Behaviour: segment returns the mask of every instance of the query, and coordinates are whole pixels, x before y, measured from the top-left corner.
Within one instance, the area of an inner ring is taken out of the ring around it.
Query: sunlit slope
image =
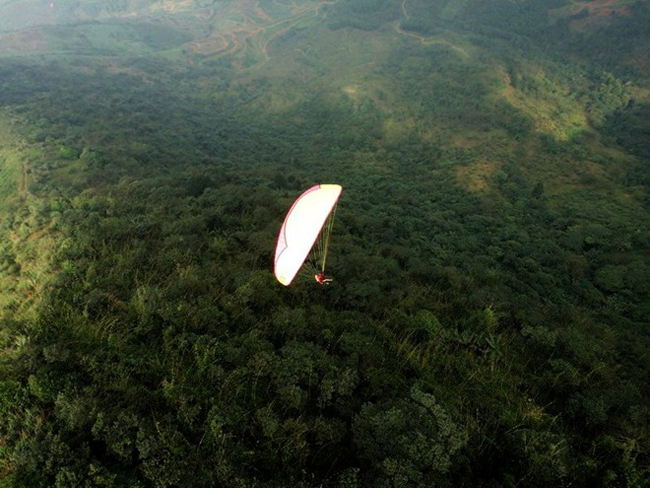
[[[55,195],[47,196],[35,196],[30,193],[29,187],[35,174],[34,170],[49,157],[38,144],[30,143],[20,136],[13,123],[19,120],[17,116],[6,111],[0,111],[0,216],[0,298],[0,318],[23,318],[33,313],[51,277],[52,265],[51,261],[58,245],[53,228],[53,220],[51,210],[61,205]]]
[[[375,120],[381,129],[375,132],[378,148],[418,143],[426,148],[443,147],[450,157],[438,155],[432,165],[444,165],[460,151],[467,155],[467,165],[459,169],[459,180],[465,187],[484,191],[497,188],[501,183],[497,172],[505,164],[515,160],[533,185],[544,180],[548,196],[580,188],[599,187],[605,192],[619,181],[621,166],[614,168],[606,163],[611,157],[630,170],[637,163],[601,131],[611,117],[630,103],[645,103],[648,92],[634,83],[626,82],[606,71],[589,71],[564,64],[536,49],[532,54],[527,48],[504,50],[503,40],[461,31],[442,31],[430,34],[404,30],[399,24],[412,16],[407,3],[401,11],[401,19],[379,31],[344,28],[299,32],[278,40],[271,46],[270,57],[263,70],[247,73],[244,79],[253,80],[262,77],[266,80],[265,90],[252,104],[267,113],[291,113],[299,117],[300,105],[312,100],[314,92],[327,105],[340,107]],[[570,149],[578,146],[588,148],[587,153]]]

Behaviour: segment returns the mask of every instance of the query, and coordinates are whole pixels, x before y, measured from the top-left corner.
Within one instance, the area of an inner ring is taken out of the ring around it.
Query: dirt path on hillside
[[[408,19],[409,21],[410,17],[406,9],[406,0],[402,0],[401,7],[402,12],[403,16],[407,21]]]
[[[426,45],[438,44],[447,46],[448,47],[462,56],[466,58],[470,58],[470,54],[463,48],[443,39],[438,39],[430,37],[424,36],[420,34],[408,31],[404,31],[401,27],[401,21],[397,20],[393,25],[394,30],[399,34],[405,36],[414,38],[418,40],[421,44]]]
[[[443,39],[438,39],[426,36],[413,32],[403,30],[401,26],[401,20],[397,20],[393,25],[394,30],[399,34],[405,36],[417,39],[422,45],[440,44],[448,47],[462,56],[466,58],[470,57],[469,53],[463,48]],[[402,0],[401,7],[403,18],[403,20],[408,20],[411,18],[406,7],[406,0]]]

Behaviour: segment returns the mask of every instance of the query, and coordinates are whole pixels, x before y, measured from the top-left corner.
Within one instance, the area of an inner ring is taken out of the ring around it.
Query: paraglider
[[[330,278],[326,278],[324,273],[317,273],[314,277],[317,283],[322,284],[327,284],[332,281],[334,281]]]
[[[331,184],[323,184],[311,187],[298,197],[288,212],[279,233],[275,254],[274,267],[274,273],[279,282],[286,286],[290,284],[303,267],[313,275],[318,284],[329,284],[333,279],[325,277],[325,269],[334,215],[337,203],[342,190],[341,185]]]

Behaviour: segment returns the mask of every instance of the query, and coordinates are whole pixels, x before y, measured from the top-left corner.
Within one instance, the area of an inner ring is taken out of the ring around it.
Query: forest
[[[479,0],[197,1],[163,9],[152,0],[84,1],[64,3],[53,17],[25,17],[42,6],[28,1],[20,19],[0,22],[0,488],[335,487],[645,487],[650,479],[650,197],[650,5],[647,1]],[[320,182],[342,185],[329,251],[328,287],[304,279],[284,288],[273,276],[273,251],[285,213],[304,190]],[[44,40],[42,45],[14,48],[22,28]],[[15,15],[11,1],[1,0],[0,15]]]

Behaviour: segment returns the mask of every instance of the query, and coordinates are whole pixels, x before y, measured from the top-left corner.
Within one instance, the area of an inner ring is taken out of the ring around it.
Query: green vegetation
[[[366,31],[373,31],[380,28],[384,24],[389,21],[397,18],[398,12],[397,2],[394,0],[344,0],[334,3],[330,10],[332,19],[328,22],[328,26],[333,29],[338,29],[346,27],[360,29]]]
[[[640,60],[604,54],[592,63],[593,44],[606,32],[625,46],[643,45],[647,7],[626,1],[640,19],[610,19],[578,33],[562,0],[527,2],[341,0],[335,4],[299,2],[300,13],[281,1],[263,12],[227,10],[227,17],[283,13],[282,23],[251,27],[230,54],[191,50],[184,39],[155,29],[151,32],[107,18],[96,31],[89,23],[70,31],[68,55],[0,57],[0,486],[15,487],[314,487],[549,486],[642,487],[650,476],[650,394],[648,170],[649,97],[647,69]],[[300,191],[318,182],[343,185],[328,261],[334,282],[326,287],[308,281],[283,288],[272,277],[273,248],[283,216]],[[79,2],[97,15],[139,13],[151,5],[143,2]],[[86,51],[76,51],[82,29],[90,39],[119,39],[129,50],[89,42]],[[178,32],[198,32],[203,10],[190,27],[158,19]],[[184,58],[151,55],[176,47],[185,49]],[[143,38],[119,37],[127,30]]]
[[[7,156],[5,153],[0,156],[0,195],[2,196],[2,200],[0,200],[0,208],[2,208],[2,204],[7,198],[15,193],[20,181],[20,172],[18,164],[14,155]]]

